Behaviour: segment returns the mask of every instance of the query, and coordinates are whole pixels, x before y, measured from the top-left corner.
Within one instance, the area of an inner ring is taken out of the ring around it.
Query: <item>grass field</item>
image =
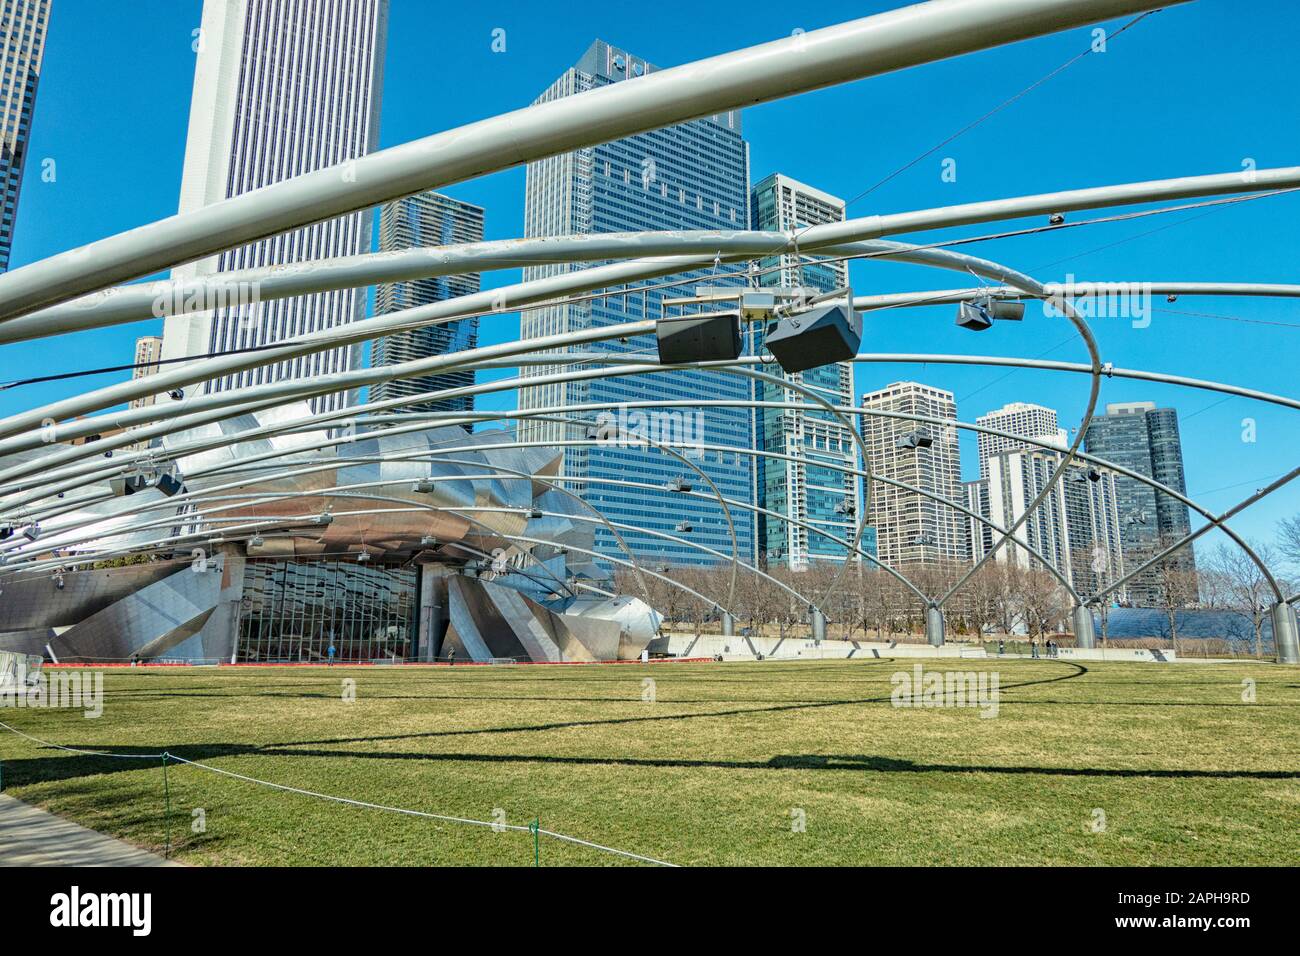
[[[944,661],[931,668],[998,671],[1001,685],[999,716],[984,720],[975,709],[910,709],[891,706],[891,676],[914,661],[864,660],[552,667],[119,669],[106,671],[103,717],[85,720],[80,710],[2,710],[0,719],[26,733],[74,747],[129,754],[163,751],[276,783],[423,811],[519,824],[539,818],[543,827],[679,864],[1294,864],[1300,857],[1300,669],[1266,664],[1202,665],[1076,664],[1059,661]],[[174,764],[169,769],[172,855],[190,864],[483,864],[532,865],[533,837],[329,803]],[[162,762],[76,755],[37,745],[0,728],[4,791],[79,822],[161,852],[165,839]],[[541,865],[624,863],[598,851],[543,839]],[[1256,680],[1256,702],[1242,702],[1244,678]],[[356,702],[343,700],[342,683],[355,679]],[[201,808],[207,832],[194,833],[190,822]],[[654,679],[655,702],[643,701],[646,676]]]

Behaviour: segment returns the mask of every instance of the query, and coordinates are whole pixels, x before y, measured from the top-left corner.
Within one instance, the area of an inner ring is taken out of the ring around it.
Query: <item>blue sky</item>
[[[1260,0],[1247,20],[1233,0],[1201,0],[1156,14],[856,202],[848,213],[859,216],[1110,183],[1239,170],[1248,159],[1261,168],[1300,163],[1295,69],[1300,23],[1289,0]],[[199,24],[201,0],[55,0],[14,249],[14,267],[175,212],[194,64],[190,34]],[[392,0],[380,146],[388,146],[527,104],[599,36],[664,67],[892,8],[899,0],[818,3],[814,8],[767,2],[584,5],[565,17],[557,5],[528,2],[461,4]],[[743,114],[755,181],[776,170],[846,198],[856,196],[1090,46],[1090,31],[1078,30],[749,109]],[[1299,194],[1222,207],[961,247],[1003,262],[1043,279],[1297,281]],[[1294,395],[1300,311],[1293,301],[1184,297],[1170,307],[1160,298],[1149,328],[1110,318],[1094,323],[1104,356],[1118,366],[1143,367]],[[1295,413],[1212,394],[1111,379],[1104,384],[1103,401],[1153,400],[1181,410],[1189,491],[1213,508],[1225,508],[1293,465],[1297,450]],[[877,312],[866,319],[862,351],[993,354],[1084,360],[1083,348],[1062,320],[1031,309],[1023,324],[1003,323],[979,337],[955,329],[949,307]],[[858,393],[903,378],[951,388],[967,421],[1010,400],[1036,401],[1058,408],[1064,425],[1079,420],[1087,380],[1028,371],[907,365],[865,365],[857,370]],[[2,378],[129,362],[135,337],[159,328],[147,322],[56,340],[4,346]],[[524,171],[513,170],[444,190],[486,208],[488,239],[522,235]],[[966,286],[958,275],[869,261],[851,267],[858,293]],[[1300,511],[1299,487],[1288,489],[1240,517],[1233,526],[1254,538],[1271,539],[1276,520]],[[0,391],[0,416],[122,377],[118,375]],[[483,321],[483,343],[514,338],[519,328],[515,316]],[[973,443],[962,448],[965,478],[978,472]],[[517,272],[485,275],[486,288],[518,280]],[[493,29],[505,29],[506,52],[491,51]],[[997,231],[977,226],[945,233],[944,238]],[[56,162],[53,183],[39,176],[44,159]],[[940,176],[945,158],[956,163],[955,183]],[[1257,439],[1241,440],[1246,418],[1254,419]]]

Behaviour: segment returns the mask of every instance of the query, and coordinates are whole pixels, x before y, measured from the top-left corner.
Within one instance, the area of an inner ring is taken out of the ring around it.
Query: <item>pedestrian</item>
[[[1036,636],[1031,638],[1031,658],[1037,659],[1040,655],[1039,654],[1038,640]]]
[[[332,666],[334,660],[336,655],[336,648],[331,640],[327,650],[328,662],[328,666]]]
[[[1005,653],[1005,639],[1000,637],[998,644],[998,655],[1002,657]]]
[[[455,658],[455,651],[454,647],[448,649],[448,660],[449,666],[454,666]]]

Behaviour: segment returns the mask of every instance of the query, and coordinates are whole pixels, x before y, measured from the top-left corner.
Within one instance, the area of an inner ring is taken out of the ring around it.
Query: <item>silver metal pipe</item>
[[[297,227],[534,160],[712,114],[1177,3],[1184,0],[935,0],[718,56],[497,116],[257,189],[189,213],[179,214],[0,275],[0,318],[7,318]]]

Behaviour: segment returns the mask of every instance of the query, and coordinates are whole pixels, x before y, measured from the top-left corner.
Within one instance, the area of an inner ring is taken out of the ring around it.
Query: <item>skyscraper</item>
[[[179,209],[183,214],[275,182],[364,156],[376,146],[387,26],[388,0],[204,0]],[[261,303],[252,289],[242,290],[209,311],[165,319],[163,355],[168,359],[254,347],[356,321],[365,311],[364,289],[347,289]],[[230,270],[358,254],[370,248],[371,215],[360,212],[301,228],[176,268],[172,276],[184,280]],[[189,389],[216,391],[350,370],[360,365],[359,347],[348,346],[228,375]],[[317,411],[341,408],[350,397],[336,393],[312,401]]]
[[[956,502],[965,502],[960,482],[960,461],[956,429],[906,417],[956,419],[956,407],[953,392],[914,382],[897,382],[862,396],[862,408],[890,415],[861,415],[861,432],[868,450],[871,473]],[[872,483],[867,504],[871,525],[875,528],[877,552],[881,561],[892,565],[948,560],[964,560],[967,556],[967,533],[964,514],[927,496],[879,481]]]
[[[1085,437],[1086,452],[1151,478],[1185,496],[1186,485],[1177,412],[1173,408],[1157,408],[1154,402],[1108,403],[1105,414],[1093,418]],[[1161,493],[1133,478],[1117,476],[1118,504],[1126,565],[1132,570],[1163,548],[1191,533],[1188,507],[1169,494]],[[1158,570],[1152,568],[1130,583],[1129,597],[1136,606],[1159,606],[1164,599]],[[1192,576],[1195,571],[1195,556],[1189,546],[1170,558],[1167,566]],[[1187,601],[1194,600],[1195,587],[1193,582],[1184,589]]]
[[[975,424],[1029,438],[1053,437],[1064,438],[1066,434],[1059,428],[1057,410],[1030,403],[1014,402],[978,417]],[[1025,442],[980,432],[978,436],[979,461],[981,477],[988,477],[987,463],[990,457],[1004,450],[1027,447]]]
[[[134,381],[156,374],[160,367],[158,362],[161,355],[162,339],[157,336],[143,336],[136,339],[132,376]],[[128,407],[132,409],[153,405],[156,399],[156,395],[149,395],[129,401]]]
[[[755,412],[758,449],[790,456],[794,460],[756,459],[758,502],[763,509],[796,519],[788,522],[760,513],[758,519],[758,548],[770,564],[781,563],[799,571],[815,560],[843,560],[848,549],[812,529],[821,529],[850,542],[860,519],[855,475],[818,465],[822,462],[854,469],[857,461],[856,447],[849,429],[824,410],[759,409]],[[754,230],[787,231],[844,220],[845,201],[778,173],[761,180],[751,191],[751,220]],[[759,286],[802,287],[823,293],[848,286],[847,262],[784,254],[759,260]],[[852,363],[830,364],[800,373],[784,374],[782,378],[810,389],[834,405],[852,406],[853,390]],[[804,403],[810,401],[797,391],[766,382],[756,382],[755,395],[761,402]],[[756,345],[761,347],[763,330],[754,330]],[[864,544],[869,547],[874,539],[864,534]]]
[[[755,500],[751,457],[704,448],[708,445],[753,448],[753,421],[748,409],[681,407],[652,412],[625,408],[626,403],[710,399],[748,400],[752,394],[748,378],[717,370],[687,370],[521,388],[521,410],[571,405],[596,406],[583,417],[607,422],[600,446],[566,448],[563,473],[587,481],[570,485],[607,517],[692,541],[729,557],[733,546],[721,506],[702,497],[657,489],[684,475],[700,493],[712,494],[683,464],[635,438],[686,446],[686,453],[716,483],[723,496],[750,505]],[[738,112],[728,112],[530,163],[526,175],[525,232],[528,237],[644,230],[745,228],[749,222],[748,153]],[[606,290],[614,295],[525,311],[521,318],[521,337],[528,338],[664,316],[664,299],[692,294],[696,285],[742,284],[744,275],[734,267],[708,267],[648,284],[687,280],[673,289],[642,291],[643,284]],[[598,39],[574,66],[565,71],[536,101],[545,102],[637,78],[657,68]],[[622,536],[636,555],[671,564],[713,564],[721,558],[652,534],[628,529]],[[584,439],[586,426],[533,422],[521,425],[521,435],[536,440]],[[653,335],[583,347],[616,361],[622,353],[656,354]],[[754,521],[750,510],[731,508],[742,560],[754,557]],[[523,276],[529,280],[581,269],[576,263],[527,267]],[[606,528],[596,526],[596,546],[604,555],[623,556],[622,548]],[[656,490],[617,486],[617,480],[656,485]],[[555,371],[558,366],[526,369],[522,374],[536,376]]]
[[[0,63],[4,64],[0,78],[0,161],[0,178],[3,182],[4,196],[3,210],[0,214],[0,272],[8,269],[18,205],[50,14],[51,0],[6,0],[0,13]]]
[[[1115,474],[1103,471],[1095,482],[1088,477],[1088,466],[1072,464],[1006,544],[997,551],[994,560],[1023,568],[1042,567],[1022,544],[1032,547],[1065,576],[1083,597],[1124,574]],[[1065,442],[1059,450],[1032,447],[1008,448],[991,455],[987,462],[988,476],[966,484],[967,507],[1007,529],[1020,519],[1062,464]],[[977,560],[985,556],[1001,534],[968,516],[971,557]]]
[[[484,209],[431,191],[386,203],[380,208],[379,247],[381,252],[482,241],[484,233]],[[371,366],[378,367],[474,348],[477,344],[478,317],[471,317],[444,324],[404,330],[373,342]],[[473,273],[380,284],[376,296],[376,315],[384,315],[480,291],[480,274]],[[370,388],[370,401],[384,401],[431,391],[473,385],[473,370],[461,370],[380,383]],[[473,395],[396,408],[396,411],[473,410]]]

